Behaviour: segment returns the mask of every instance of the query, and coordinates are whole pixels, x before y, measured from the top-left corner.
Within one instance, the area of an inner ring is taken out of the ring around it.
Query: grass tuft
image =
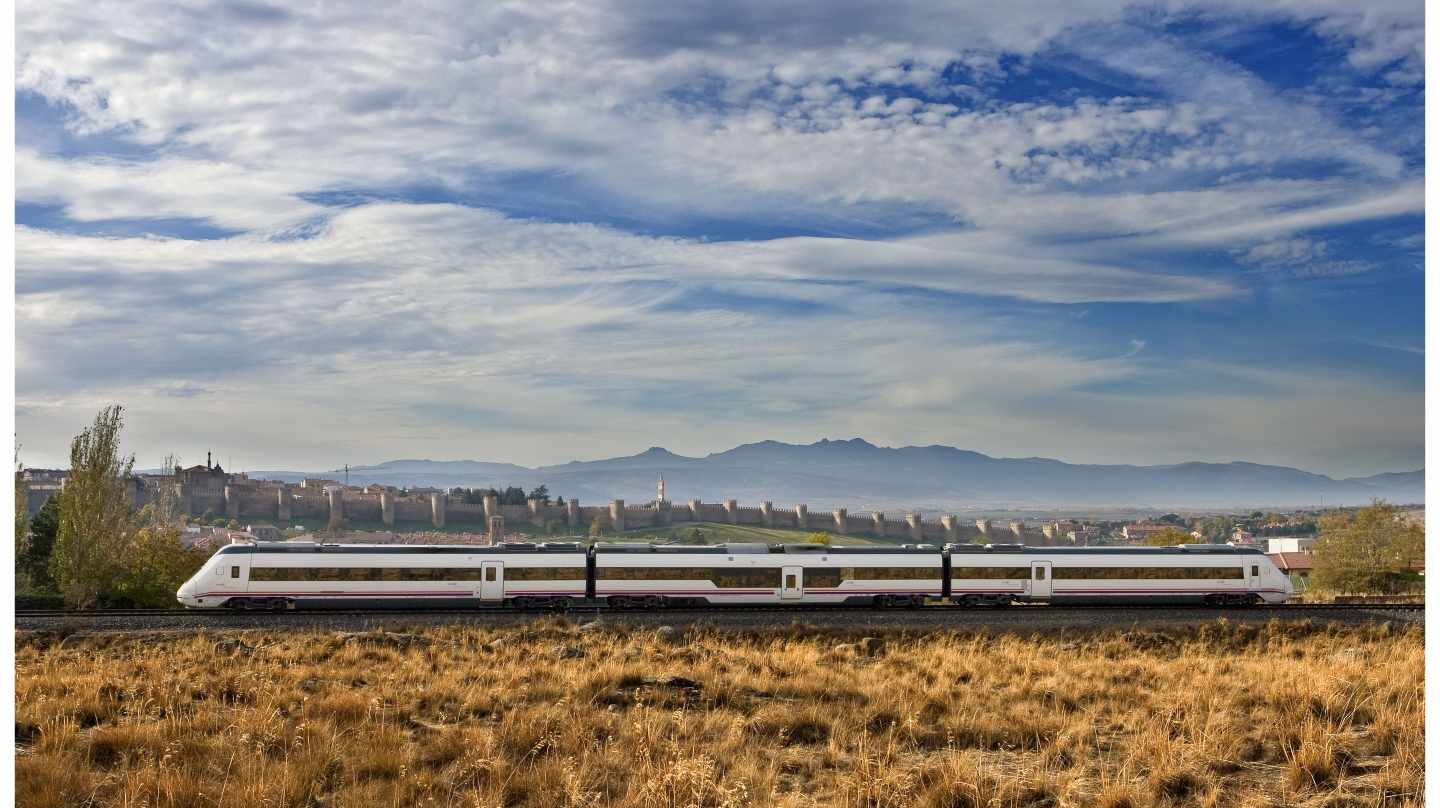
[[[544,620],[509,629],[443,627],[401,632],[210,632],[202,635],[17,634],[16,803],[27,806],[290,806],[457,805],[563,807],[746,806],[893,808],[1151,808],[1282,805],[1419,807],[1423,802],[1423,637],[1419,630],[1273,624],[1037,635],[897,632],[878,638],[882,653],[860,654],[858,639],[800,626],[736,634],[690,629],[680,644],[666,644],[654,632],[616,627],[583,631],[568,620]]]

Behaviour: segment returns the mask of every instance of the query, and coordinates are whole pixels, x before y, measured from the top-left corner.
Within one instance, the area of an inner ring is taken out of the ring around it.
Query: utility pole
[[[348,475],[348,463],[344,465],[345,483],[347,487],[349,486]]]

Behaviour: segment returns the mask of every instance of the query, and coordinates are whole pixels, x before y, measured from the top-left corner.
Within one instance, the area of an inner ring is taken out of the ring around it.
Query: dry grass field
[[[1106,806],[1420,806],[1423,783],[1423,645],[1420,631],[1274,624],[1037,637],[976,634],[891,635],[870,643],[796,627],[768,634],[698,632],[675,640],[637,629],[583,630],[558,619],[519,629],[443,628],[412,634],[308,632],[68,636],[20,633],[17,651],[17,793],[20,806],[647,806]]]

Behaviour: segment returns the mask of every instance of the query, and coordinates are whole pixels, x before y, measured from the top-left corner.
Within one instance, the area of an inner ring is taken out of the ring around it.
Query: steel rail
[[[766,613],[782,614],[863,612],[890,615],[945,612],[998,614],[1036,612],[1106,610],[1161,610],[1210,613],[1303,612],[1424,611],[1424,604],[1331,604],[1305,603],[1220,606],[1161,604],[1031,604],[1004,606],[931,605],[909,608],[880,608],[864,605],[788,606],[783,604],[723,605],[709,607],[623,608],[600,605],[579,605],[564,609],[544,607],[406,608],[302,608],[273,611],[261,609],[101,609],[79,610],[16,610],[16,618],[69,617],[78,618],[119,617],[213,616],[217,618],[264,616],[282,618],[289,616],[442,615],[466,615],[545,614],[581,616],[596,614],[672,614],[676,615]]]

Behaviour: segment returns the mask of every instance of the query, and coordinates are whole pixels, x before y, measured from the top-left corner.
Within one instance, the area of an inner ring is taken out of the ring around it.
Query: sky
[[[483,459],[534,465],[635,453],[655,444],[696,456],[751,441],[862,437],[882,445],[948,444],[993,454],[1104,463],[1252,460],[1348,477],[1423,466],[1423,5],[1419,0],[1131,3],[1108,0],[1012,0],[1004,4],[757,0],[692,8],[656,1],[335,4],[20,1],[16,15],[16,433],[27,466],[65,466],[69,440],[111,401],[126,406],[126,447],[144,468],[172,453],[199,463],[208,449],[231,469],[321,469],[400,458]]]

